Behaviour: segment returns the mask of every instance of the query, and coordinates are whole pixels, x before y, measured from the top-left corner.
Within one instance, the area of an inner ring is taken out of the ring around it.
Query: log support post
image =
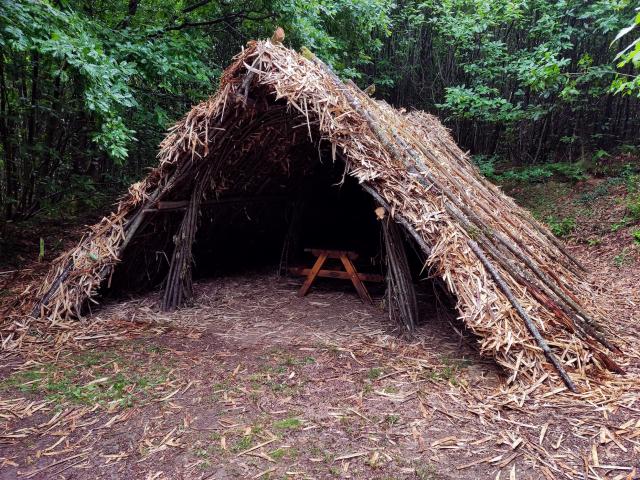
[[[410,333],[414,331],[418,322],[418,307],[416,294],[404,245],[400,231],[395,221],[386,214],[381,219],[385,251],[386,279],[387,283],[386,298],[390,318],[403,327]]]
[[[175,245],[170,264],[169,272],[166,279],[164,292],[161,307],[162,311],[173,311],[191,297],[193,292],[192,267],[193,260],[192,253],[192,248],[198,225],[198,217],[204,189],[204,185],[209,178],[210,170],[206,169],[204,173],[196,182],[179,228],[174,238]]]

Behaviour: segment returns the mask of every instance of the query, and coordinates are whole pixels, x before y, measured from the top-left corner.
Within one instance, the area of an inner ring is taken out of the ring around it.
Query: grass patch
[[[253,441],[252,435],[247,435],[238,439],[231,447],[231,452],[238,453],[251,448]]]
[[[468,359],[450,359],[445,356],[442,360],[443,366],[438,369],[431,370],[428,375],[430,380],[437,382],[447,382],[455,386],[460,383],[459,376],[462,370],[471,365],[471,361]]]
[[[626,208],[629,214],[633,221],[640,221],[640,193],[629,194],[626,200]]]
[[[519,203],[529,210],[537,220],[544,220],[549,216],[556,214],[558,205],[572,192],[571,187],[567,184],[552,180],[542,184],[523,185],[515,184],[505,190],[508,194],[517,198]]]
[[[198,458],[207,458],[209,457],[209,453],[207,449],[201,448],[197,448],[193,450],[193,454]]]
[[[281,430],[294,430],[300,428],[302,425],[302,421],[295,417],[288,418],[276,421],[273,424],[273,428]]]
[[[310,356],[306,356],[302,358],[297,358],[289,355],[284,358],[282,365],[289,367],[297,366],[301,366],[313,364],[316,362],[315,358]]]
[[[154,366],[147,372],[136,372],[130,367],[135,363],[123,361],[119,363],[130,365],[115,374],[108,366],[121,358],[113,352],[92,351],[76,355],[73,363],[47,364],[40,367],[14,373],[0,382],[0,391],[15,388],[24,393],[41,394],[58,403],[68,402],[87,405],[104,404],[116,402],[121,406],[132,406],[137,397],[144,396],[147,391],[167,381],[167,368],[160,366]]]
[[[437,473],[436,467],[430,463],[425,464],[427,465],[420,465],[415,467],[415,472],[418,479],[423,480],[435,480],[440,478]]]
[[[373,381],[381,377],[384,371],[380,368],[375,367],[370,369],[367,373],[367,378],[372,381]]]
[[[610,190],[611,182],[602,182],[592,189],[582,193],[577,199],[577,203],[585,205],[589,205],[597,199],[605,196],[609,194]]]
[[[574,183],[584,180],[588,178],[585,166],[581,163],[569,163],[563,162],[543,164],[517,168],[512,168],[496,174],[495,167],[495,159],[492,163],[485,158],[476,160],[476,163],[483,174],[492,180],[502,183],[513,183],[534,184],[548,181],[552,179],[556,179],[563,182]]]
[[[611,224],[610,229],[611,232],[614,233],[627,226],[630,224],[630,220],[628,217],[624,217],[623,219],[618,222]]]
[[[287,453],[286,449],[281,448],[277,448],[279,449],[274,450],[268,454],[270,457],[277,461],[280,460],[285,457]]]
[[[632,258],[629,252],[629,248],[628,247],[624,247],[620,253],[614,257],[613,261],[614,265],[618,268],[620,268],[625,265],[631,263],[632,259]]]
[[[385,416],[385,421],[389,426],[393,426],[398,424],[400,421],[400,416],[396,414],[390,414]]]

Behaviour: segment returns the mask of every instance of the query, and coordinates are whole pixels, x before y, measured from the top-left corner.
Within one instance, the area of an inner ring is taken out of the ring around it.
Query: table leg
[[[347,255],[341,255],[340,258],[345,269],[350,276],[351,280],[359,295],[363,302],[371,304],[373,303],[371,298],[366,288],[362,282],[354,266],[350,260]]]
[[[317,259],[306,279],[302,286],[298,292],[298,296],[301,297],[305,296],[308,292],[311,286],[315,280],[318,274],[326,260],[328,256],[326,253],[322,253]]]

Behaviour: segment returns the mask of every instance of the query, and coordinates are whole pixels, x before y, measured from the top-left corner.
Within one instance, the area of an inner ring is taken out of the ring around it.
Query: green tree
[[[635,70],[640,69],[640,35],[632,41],[622,50],[615,57],[618,62],[617,66],[622,69],[631,65]],[[612,84],[612,90],[616,93],[633,94],[640,95],[640,75],[627,73],[623,72],[619,72]],[[639,12],[635,16],[633,22],[628,26],[619,31],[612,43],[615,43],[622,39],[628,39],[628,34],[632,33],[640,24],[640,6],[635,10]]]
[[[92,208],[104,195],[105,185],[117,191],[154,163],[157,145],[167,127],[191,106],[213,92],[222,69],[249,39],[269,37],[278,23],[288,31],[288,43],[294,46],[309,45],[345,75],[357,77],[358,68],[371,60],[388,28],[391,2],[387,0],[304,1],[298,0],[212,1],[129,0],[116,2],[103,0],[25,1],[0,0],[0,133],[1,137],[0,219],[21,219],[65,201],[80,208],[87,201]]]

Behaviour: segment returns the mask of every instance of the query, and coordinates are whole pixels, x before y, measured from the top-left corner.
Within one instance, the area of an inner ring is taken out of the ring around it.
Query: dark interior
[[[327,158],[322,162],[317,161],[313,172],[282,187],[282,193],[257,197],[250,201],[242,201],[205,207],[202,213],[202,222],[194,245],[195,279],[246,269],[254,269],[283,264],[282,268],[311,258],[304,248],[328,248],[357,251],[367,262],[379,254],[379,226],[374,213],[375,206],[372,199],[362,190],[353,177],[342,178],[344,165]]]
[[[361,272],[381,273],[381,257],[380,226],[374,212],[377,205],[352,176],[345,175],[343,162],[339,159],[332,160],[330,150],[321,150],[309,141],[291,147],[288,153],[289,168],[285,171],[271,171],[269,176],[246,185],[247,191],[231,192],[216,198],[207,198],[200,208],[200,222],[192,250],[194,261],[193,271],[194,279],[202,279],[249,270],[269,270],[286,275],[289,266],[311,266],[315,258],[304,249],[325,248],[355,251],[360,255],[355,264]],[[139,292],[160,287],[167,273],[173,247],[173,238],[165,232],[175,231],[184,214],[184,210],[162,212],[140,232],[115,272],[110,293]],[[335,284],[348,283],[319,279],[319,283]]]

